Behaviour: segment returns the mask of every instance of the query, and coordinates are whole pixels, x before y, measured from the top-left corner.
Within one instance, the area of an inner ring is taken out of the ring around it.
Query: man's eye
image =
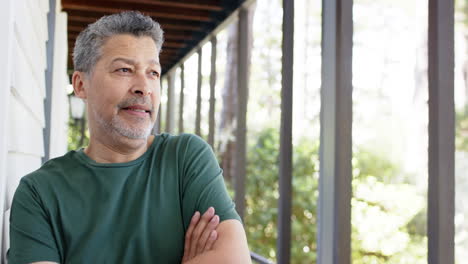
[[[155,71],[151,71],[151,74],[154,76],[159,77],[160,76],[159,72]]]
[[[117,71],[125,73],[131,72],[131,69],[127,68],[120,68],[118,69],[117,70]]]

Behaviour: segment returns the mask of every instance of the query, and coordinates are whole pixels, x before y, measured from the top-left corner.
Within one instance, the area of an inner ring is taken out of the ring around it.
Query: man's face
[[[160,101],[160,74],[161,70],[159,62],[158,51],[154,42],[150,37],[136,37],[129,35],[116,35],[106,40],[102,48],[102,55],[89,76],[85,77],[83,82],[86,95],[91,132],[116,134],[133,139],[143,139],[148,137],[155,122]]]

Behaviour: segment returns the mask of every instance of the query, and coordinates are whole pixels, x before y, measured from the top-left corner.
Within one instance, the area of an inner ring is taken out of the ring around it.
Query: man
[[[160,72],[159,56],[163,40],[163,33],[158,23],[138,12],[125,12],[102,18],[89,26],[78,36],[74,51],[74,73],[72,79],[75,94],[86,102],[90,136],[90,144],[86,148],[68,153],[62,157],[48,161],[38,170],[24,177],[16,191],[11,210],[10,231],[11,245],[8,255],[10,264],[25,263],[250,263],[249,252],[243,227],[225,188],[221,170],[209,146],[201,139],[192,135],[173,136],[166,134],[151,136],[150,132],[155,122],[160,101]],[[202,217],[199,212],[205,212]]]

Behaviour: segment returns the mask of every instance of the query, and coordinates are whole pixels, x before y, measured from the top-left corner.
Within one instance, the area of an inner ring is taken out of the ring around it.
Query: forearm
[[[250,254],[243,252],[240,254],[233,254],[233,251],[227,252],[223,252],[211,250],[198,256],[185,263],[188,264],[217,264],[221,263],[226,264],[251,264]]]
[[[212,249],[196,256],[183,264],[216,264],[220,263],[233,264],[250,264],[251,262],[250,255],[244,230],[241,223],[236,220],[227,220],[219,225],[217,229],[219,236]]]

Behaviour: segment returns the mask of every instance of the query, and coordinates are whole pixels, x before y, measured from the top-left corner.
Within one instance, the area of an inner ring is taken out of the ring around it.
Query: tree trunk
[[[220,153],[221,161],[221,167],[223,168],[225,180],[233,184],[233,180],[235,161],[235,135],[237,115],[237,97],[238,75],[237,71],[238,49],[238,22],[233,22],[228,29],[228,35],[226,57],[226,73],[222,95],[222,99],[223,103],[219,128],[219,141],[218,152]],[[253,17],[255,10],[255,6],[251,5],[248,10],[249,23],[248,37],[249,41],[248,58],[248,63],[250,66],[251,56],[251,52],[253,44],[253,33],[252,29],[253,21]]]

